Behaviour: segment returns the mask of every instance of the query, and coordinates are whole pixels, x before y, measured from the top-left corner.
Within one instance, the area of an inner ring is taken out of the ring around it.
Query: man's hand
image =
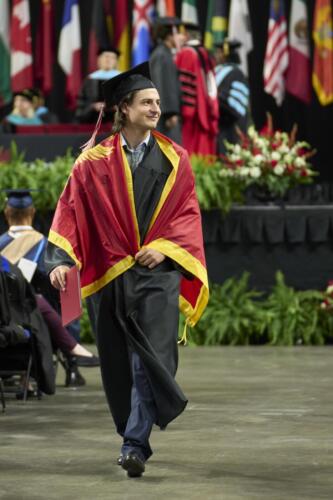
[[[96,102],[92,104],[93,109],[97,112],[101,112],[100,111],[104,105],[104,103],[102,102]]]
[[[159,264],[164,261],[166,257],[161,253],[156,250],[148,248],[143,248],[135,255],[135,259],[140,265],[150,268],[148,269],[152,269],[154,268]]]
[[[57,289],[63,291],[65,291],[66,287],[66,274],[70,269],[70,267],[65,265],[60,265],[55,268],[50,274],[50,280],[52,285]]]

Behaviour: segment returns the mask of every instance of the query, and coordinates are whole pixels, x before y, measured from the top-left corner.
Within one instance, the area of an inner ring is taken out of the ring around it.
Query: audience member
[[[111,47],[104,47],[99,50],[97,62],[98,69],[87,77],[84,81],[79,94],[77,102],[77,107],[75,116],[78,121],[82,123],[95,123],[103,105],[102,83],[120,73],[120,72],[117,68],[120,52],[115,48],[110,46]],[[104,112],[104,116],[103,121],[110,122],[111,112]]]
[[[13,107],[12,112],[6,116],[3,122],[3,129],[7,132],[11,132],[16,125],[42,125],[43,123],[40,117],[36,115],[33,103],[33,95],[29,88],[21,91],[14,94]]]
[[[48,109],[45,105],[45,98],[41,90],[33,87],[30,91],[33,97],[33,101],[32,101],[36,116],[39,117],[44,124],[53,124],[58,123],[58,119],[56,115]]]
[[[151,76],[158,90],[161,101],[161,116],[157,128],[161,132],[179,144],[181,144],[180,112],[181,100],[180,85],[178,71],[173,58],[172,50],[176,48],[176,40],[175,36],[177,31],[176,27],[180,25],[180,20],[174,17],[163,17],[156,20],[154,28],[154,37],[157,44],[151,55],[149,62],[150,66]]]
[[[250,119],[249,102],[249,85],[247,79],[241,70],[238,50],[241,46],[241,41],[225,39],[221,44],[216,44],[215,56],[216,64],[215,72],[218,90],[219,110],[219,128],[217,152],[223,155],[226,151],[225,140],[236,145],[240,140],[240,135],[238,131],[246,133],[248,128]]]
[[[88,366],[98,366],[98,358],[78,343],[62,325],[60,317],[51,304],[53,297],[48,295],[53,293],[44,268],[44,252],[47,239],[32,227],[35,210],[30,190],[9,190],[8,197],[4,213],[10,229],[0,237],[0,254],[12,264],[27,269],[26,276],[30,269],[33,274],[31,281],[36,292],[36,300],[44,320],[48,327],[54,345],[61,350],[65,359],[66,379],[65,386],[82,385],[86,382],[77,368],[77,359],[81,360],[81,365]]]
[[[180,73],[180,77],[182,94],[182,104],[181,108],[182,122],[182,143],[189,153],[210,154],[216,154],[216,140],[218,129],[218,108],[217,91],[214,72],[214,65],[207,51],[202,45],[200,31],[198,26],[193,24],[187,23],[185,25],[186,44],[179,51],[176,55],[175,61]]]

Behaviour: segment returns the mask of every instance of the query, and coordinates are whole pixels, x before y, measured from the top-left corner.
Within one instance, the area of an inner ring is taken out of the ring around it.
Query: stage
[[[191,348],[180,348],[180,364],[178,379],[189,400],[188,409],[164,432],[154,429],[151,442],[155,452],[147,465],[145,476],[139,479],[127,479],[125,473],[116,463],[120,440],[115,434],[105,401],[97,368],[81,370],[88,381],[88,386],[74,390],[63,388],[64,372],[59,368],[57,394],[53,397],[43,397],[42,401],[30,401],[26,404],[8,398],[6,414],[0,414],[1,453],[0,458],[0,499],[5,500],[126,500],[258,500],[283,500],[332,499],[333,439],[332,348],[302,348],[241,347]]]

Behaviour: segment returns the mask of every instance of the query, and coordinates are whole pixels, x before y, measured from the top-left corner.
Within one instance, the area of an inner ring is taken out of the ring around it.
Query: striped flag
[[[1,63],[0,80],[0,105],[8,103],[11,99],[10,76],[10,54],[9,31],[9,4],[8,0],[0,0],[0,10],[2,14],[0,17],[0,59]]]
[[[79,92],[81,83],[81,44],[80,21],[78,0],[65,0],[61,30],[58,49],[58,61],[67,78],[66,83],[66,95],[69,108],[74,108],[76,103],[76,98]]]
[[[268,27],[268,36],[264,64],[264,90],[275,98],[277,105],[281,105],[283,101],[285,93],[285,80],[289,62],[287,27],[283,0],[271,0],[270,7],[270,11]]]
[[[306,0],[293,0],[291,8],[291,12],[289,32],[289,59],[290,59],[286,82],[286,91],[306,103],[311,102],[311,76],[310,53],[310,46],[308,34],[308,20]]]
[[[231,0],[229,22],[228,39],[238,39],[242,44],[238,51],[240,58],[242,71],[247,77],[248,73],[248,55],[253,48],[253,43],[251,25],[248,4],[248,0]]]
[[[209,0],[207,14],[206,28],[204,42],[205,47],[209,50],[213,49],[214,43],[222,43],[227,33],[227,22],[228,11],[227,4],[226,0]]]
[[[198,14],[197,9],[196,0],[184,0],[182,1],[181,10],[181,19],[184,23],[188,23],[199,24],[198,21]]]
[[[175,17],[175,7],[174,0],[157,0],[156,9],[157,7],[157,12],[159,17],[163,17],[168,16]]]
[[[315,5],[313,29],[314,49],[312,82],[320,103],[324,106],[333,103],[333,25],[332,6],[330,0],[317,0]]]
[[[129,15],[128,2],[121,0],[116,0],[115,11],[114,18],[118,21],[114,25],[114,42],[117,49],[121,52],[118,65],[120,71],[127,71],[130,66],[131,55],[130,32],[130,20]]]
[[[22,90],[33,86],[33,62],[31,40],[30,15],[28,0],[14,0],[13,5],[10,36],[11,40],[11,85],[14,92]]]
[[[134,0],[133,12],[132,53],[132,64],[135,66],[149,59],[150,52],[152,44],[151,37],[151,25],[154,14],[154,0]]]

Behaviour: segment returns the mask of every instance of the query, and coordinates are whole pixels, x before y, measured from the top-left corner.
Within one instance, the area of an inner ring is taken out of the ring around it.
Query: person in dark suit
[[[174,17],[161,17],[156,20],[154,28],[154,37],[157,44],[150,57],[149,63],[152,78],[156,85],[161,99],[161,117],[157,129],[162,133],[169,137],[177,143],[181,144],[181,125],[180,118],[181,92],[177,66],[174,61],[173,52],[176,48],[176,39],[177,27],[181,24],[180,20]]]

